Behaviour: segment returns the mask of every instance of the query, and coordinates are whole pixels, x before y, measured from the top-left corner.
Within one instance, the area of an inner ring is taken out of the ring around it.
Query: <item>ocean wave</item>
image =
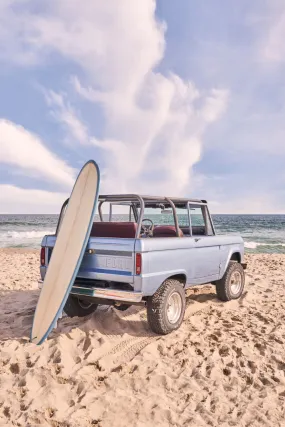
[[[43,222],[37,221],[30,222],[26,221],[16,221],[18,220],[12,221],[1,221],[1,217],[0,220],[0,227],[5,227],[7,226],[11,228],[12,227],[26,227],[30,226],[32,227],[37,226],[39,227],[44,226],[42,227],[49,225],[49,226],[54,223],[57,224],[57,219],[53,221],[51,220],[47,222],[41,221]]]
[[[245,248],[250,249],[255,249],[260,246],[277,247],[285,247],[285,243],[269,243],[251,242],[244,242],[244,244]]]
[[[0,233],[0,238],[1,240],[6,239],[32,239],[44,237],[45,235],[54,234],[54,230],[43,230],[39,231],[9,231],[4,233]]]

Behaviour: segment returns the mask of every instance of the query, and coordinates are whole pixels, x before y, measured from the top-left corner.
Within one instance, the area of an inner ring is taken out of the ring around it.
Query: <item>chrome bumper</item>
[[[105,299],[109,299],[117,301],[130,302],[136,303],[141,301],[143,296],[141,292],[126,291],[122,291],[113,289],[91,288],[87,288],[79,286],[73,286],[71,290],[71,294],[76,296],[82,295]]]
[[[117,301],[130,302],[136,303],[141,301],[143,296],[140,292],[127,291],[123,291],[111,289],[93,288],[89,288],[78,286],[73,286],[70,293],[77,296],[82,295],[105,299],[109,299]],[[41,289],[43,285],[43,280],[38,280],[38,288]]]

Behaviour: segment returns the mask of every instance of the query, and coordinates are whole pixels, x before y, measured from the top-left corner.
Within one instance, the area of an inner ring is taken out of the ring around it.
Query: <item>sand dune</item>
[[[102,307],[89,318],[61,319],[57,328],[43,345],[37,346],[29,343],[29,337],[35,305],[37,301],[38,251],[1,249],[0,254],[0,425],[7,426],[139,426],[285,426],[285,255],[252,255],[247,257],[249,262],[246,290],[241,300],[223,303],[216,300],[214,286],[194,288],[188,292],[185,320],[179,331],[164,337],[160,337],[150,332],[147,326],[145,309],[132,307],[123,313],[109,307]]]

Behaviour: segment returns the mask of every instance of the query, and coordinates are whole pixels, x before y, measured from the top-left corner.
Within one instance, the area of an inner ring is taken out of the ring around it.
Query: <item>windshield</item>
[[[155,225],[170,225],[174,226],[175,224],[173,212],[172,208],[162,209],[158,208],[146,207],[144,211],[143,219],[147,218],[152,220]],[[177,214],[179,227],[184,227],[189,226],[189,220],[187,211],[187,207],[183,208],[176,208],[176,212]]]

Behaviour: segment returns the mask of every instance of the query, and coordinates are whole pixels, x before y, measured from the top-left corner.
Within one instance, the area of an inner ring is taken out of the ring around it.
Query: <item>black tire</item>
[[[227,269],[223,277],[215,283],[217,296],[220,300],[224,301],[228,301],[240,298],[243,292],[245,283],[245,277],[244,270],[241,264],[237,262],[231,261],[230,262]],[[240,282],[234,291],[234,285],[233,280],[235,280],[234,275],[239,278]]]
[[[163,284],[156,292],[153,296],[148,298],[147,303],[147,317],[149,326],[154,333],[165,335],[179,328],[183,320],[185,311],[186,304],[185,291],[182,284],[178,281],[173,279],[168,279]],[[177,309],[173,309],[177,311],[171,322],[168,310],[168,303],[170,298],[174,299]]]
[[[99,304],[93,304],[87,301],[81,300],[77,297],[72,295],[69,295],[63,310],[70,317],[83,317],[87,316],[91,314],[97,309],[98,305]]]

